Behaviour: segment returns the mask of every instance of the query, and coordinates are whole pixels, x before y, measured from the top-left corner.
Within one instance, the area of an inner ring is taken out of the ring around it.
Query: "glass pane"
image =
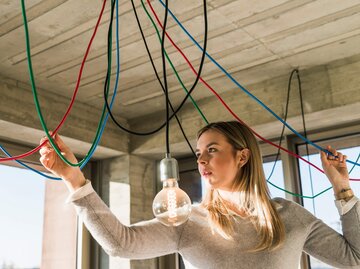
[[[284,189],[284,181],[282,165],[282,161],[278,160],[275,164],[275,161],[263,163],[264,173],[265,171],[265,177],[267,180],[273,184],[268,183],[268,186],[272,197],[280,197],[285,198],[285,192],[273,186],[274,185],[283,189]],[[272,169],[273,173],[271,174]]]
[[[201,202],[202,198],[202,186],[203,182],[199,173],[197,169],[192,169],[194,170],[189,170],[181,172],[180,173],[180,179],[178,182],[180,188],[186,192],[189,196],[192,202],[192,203],[196,204]]]
[[[322,220],[328,225],[337,231],[341,233],[341,224],[339,215],[334,203],[334,197],[332,189],[313,199],[304,199],[304,207],[314,214],[314,215]],[[331,186],[331,185],[326,176],[313,168],[311,168],[311,176],[310,178],[309,165],[304,162],[300,161],[299,164],[303,195],[312,196],[317,194]],[[349,160],[355,161],[360,151],[360,146],[340,149],[337,150],[348,156]],[[311,257],[310,260],[312,269],[317,269],[334,268],[321,262],[316,259]],[[310,161],[311,162],[321,168],[320,153],[309,155]],[[350,183],[355,194],[360,194],[360,182],[353,182]],[[360,178],[360,167],[355,167],[350,175],[350,178]],[[353,166],[348,164],[349,171]],[[308,156],[304,156],[306,160]]]
[[[28,170],[2,165],[0,165],[0,210],[1,214],[0,229],[0,268],[40,268],[42,247],[42,237],[44,206],[44,199],[45,183],[42,177]]]

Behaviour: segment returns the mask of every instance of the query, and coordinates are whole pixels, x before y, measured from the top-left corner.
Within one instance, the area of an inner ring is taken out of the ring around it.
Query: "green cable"
[[[313,199],[330,190],[333,187],[330,187],[322,191],[317,194],[312,196],[308,196],[295,193],[291,192],[276,185],[269,181],[266,182],[268,183],[274,187],[278,189],[294,196],[304,198]],[[354,164],[350,171],[349,172],[350,175],[352,171],[356,165]],[[357,163],[360,157],[360,152],[355,162],[356,163]]]
[[[66,163],[71,166],[81,166],[87,158],[89,154],[95,146],[97,138],[98,138],[103,120],[105,114],[106,108],[104,105],[100,121],[99,122],[95,138],[89,151],[84,159],[77,163],[72,163],[65,158],[61,153],[55,142],[49,134],[49,131],[45,123],[41,110],[38,98],[33,71],[31,58],[30,47],[30,40],[25,7],[24,0],[21,0],[22,13],[24,22],[25,35],[26,43],[26,49],[28,64],[28,69],[30,77],[31,84],[36,110],[40,120],[41,124],[50,143],[59,157]],[[107,85],[107,96],[109,91],[110,77],[110,72],[109,75],[109,79]],[[111,67],[111,55],[110,53],[108,68]]]
[[[315,197],[319,196],[332,188],[333,187],[330,187],[313,196],[308,196],[299,194],[292,192],[291,192],[276,185],[269,181],[266,183],[268,183],[274,187],[285,192],[286,193],[290,194],[297,197],[312,199],[317,198]]]
[[[174,66],[167,53],[164,51],[167,60],[171,66],[177,78],[185,92],[188,94],[188,90],[187,89],[183,83],[179,75]],[[156,31],[160,43],[162,42],[160,34],[156,25],[145,6],[143,0],[141,0],[141,3],[143,8],[151,22]],[[189,95],[190,98],[193,104],[203,119],[206,123],[207,124],[209,124],[208,120],[206,118],[191,95]]]

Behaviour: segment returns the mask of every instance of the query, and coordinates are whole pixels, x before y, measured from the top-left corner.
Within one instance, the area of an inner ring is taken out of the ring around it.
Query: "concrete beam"
[[[305,109],[306,124],[309,131],[330,128],[334,126],[347,125],[360,122],[360,79],[356,74],[360,69],[360,60],[356,57],[351,60],[340,60],[327,65],[300,71]],[[240,90],[234,89],[224,93],[221,96],[240,118],[265,138],[270,139],[278,137],[281,131],[282,124],[257,103]],[[288,75],[275,78],[251,85],[246,85],[247,89],[253,94],[258,97],[280,117],[284,115],[288,79]],[[131,137],[131,153],[156,158],[161,158],[165,151],[165,137],[164,130],[156,134],[148,137]],[[192,105],[188,104],[182,110],[179,116],[185,132],[193,145],[195,145],[196,131],[205,125],[201,118],[195,111]],[[234,119],[231,115],[226,111],[215,97],[200,100],[198,104],[207,118],[209,122]],[[296,79],[293,79],[289,108],[288,121],[293,128],[301,132],[302,126],[299,96]],[[178,128],[174,119],[171,124],[170,142],[173,155],[180,156],[190,154],[190,150]],[[130,121],[133,130],[150,130],[164,121],[164,112]],[[288,129],[285,134],[291,134]]]
[[[0,139],[12,142],[18,142],[25,145],[32,146],[38,145],[40,139],[44,134],[38,117],[36,111],[31,90],[29,86],[11,79],[0,77]],[[79,103],[75,101],[74,105],[65,123],[62,127],[59,132],[74,152],[80,156],[84,156],[90,148],[95,135],[99,120],[101,116],[101,111],[88,105]],[[128,144],[129,140],[128,135],[121,132],[112,124],[111,119],[109,119],[100,144],[94,154],[94,158],[107,158],[121,155],[128,152]],[[41,110],[49,130],[55,129],[59,123],[71,100],[49,92],[42,89],[38,89],[38,97],[40,101]],[[126,126],[127,122],[122,119],[119,120]]]

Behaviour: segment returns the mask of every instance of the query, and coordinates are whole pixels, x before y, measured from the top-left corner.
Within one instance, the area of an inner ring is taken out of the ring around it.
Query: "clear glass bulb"
[[[157,219],[164,224],[168,226],[177,226],[185,222],[188,218],[191,212],[191,201],[188,195],[182,190],[179,187],[176,179],[172,178],[171,179],[163,180],[163,188],[155,197],[153,203],[153,212]]]

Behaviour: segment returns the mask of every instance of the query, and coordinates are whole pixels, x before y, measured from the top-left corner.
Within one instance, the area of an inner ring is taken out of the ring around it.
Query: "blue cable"
[[[327,153],[327,154],[331,154],[332,153],[327,150],[322,148],[316,144],[304,137],[294,129],[286,122],[282,120],[279,116],[268,107],[260,100],[255,96],[252,94],[232,77],[219,63],[208,54],[208,52],[205,52],[206,56],[235,84],[248,95],[254,99],[264,108],[269,112],[281,122],[289,129],[300,138],[304,141],[310,144],[319,150],[320,150]],[[199,49],[203,51],[203,49],[201,46],[191,35],[181,23],[172,12],[169,8],[168,12],[176,22],[188,36]],[[360,164],[349,160],[345,160],[348,162],[352,164],[360,166]],[[163,6],[165,9],[165,5],[162,0],[158,0]]]
[[[118,13],[118,0],[116,0],[116,37],[117,59],[117,70],[115,84],[113,92],[113,95],[109,106],[110,108],[111,109],[115,99],[117,93],[119,77],[120,69],[120,60],[119,39],[119,29],[118,24],[119,26]],[[109,115],[108,111],[106,114],[100,130],[99,135],[92,150],[93,151],[90,151],[84,162],[80,167],[81,170],[88,162],[92,156],[95,150],[99,143],[106,125]],[[20,161],[16,160],[14,160],[18,163],[23,166],[40,175],[49,179],[56,180],[61,180],[61,178],[49,176],[31,167]],[[13,157],[3,148],[0,144],[0,149],[9,157]]]
[[[50,176],[43,173],[35,169],[20,161],[16,160],[14,160],[22,166],[29,169],[38,174],[49,179],[56,180],[61,180],[61,178],[55,177]],[[0,149],[5,153],[7,157],[13,157],[4,149],[6,148],[3,148],[0,144]]]
[[[119,29],[118,10],[118,0],[114,0],[116,1],[116,48],[117,54],[116,52],[117,58],[116,56],[117,66],[115,84],[113,92],[113,95],[109,106],[111,111],[111,109],[117,93],[119,77],[120,69],[120,58],[119,39]],[[109,117],[109,113],[107,112],[102,126],[98,138],[95,143],[96,146],[92,150],[89,155],[89,159],[90,159],[97,146],[100,141],[103,132],[105,128],[106,123]],[[86,160],[84,164],[80,166],[81,169],[85,166],[88,160]],[[104,107],[105,109],[105,104]]]
[[[268,182],[270,182],[270,180],[274,172],[276,165],[278,161],[277,159],[274,164],[270,173],[270,174],[266,180]]]

